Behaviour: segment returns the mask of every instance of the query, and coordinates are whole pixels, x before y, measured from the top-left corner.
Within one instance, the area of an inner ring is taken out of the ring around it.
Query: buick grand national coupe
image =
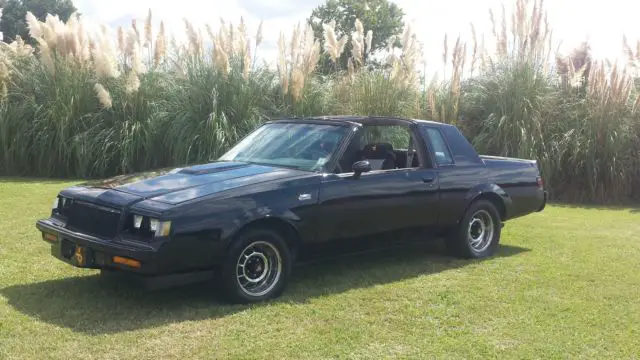
[[[429,121],[379,117],[335,116],[271,121],[256,129],[216,161],[189,167],[123,176],[63,189],[55,200],[50,218],[38,220],[36,225],[55,257],[75,266],[131,274],[149,281],[165,281],[172,284],[215,279],[230,301],[245,303],[256,302],[279,296],[286,287],[294,262],[322,254],[385,246],[410,239],[444,238],[450,250],[463,258],[480,258],[492,255],[498,246],[503,222],[544,209],[547,197],[536,161],[519,159],[480,156],[455,126]]]

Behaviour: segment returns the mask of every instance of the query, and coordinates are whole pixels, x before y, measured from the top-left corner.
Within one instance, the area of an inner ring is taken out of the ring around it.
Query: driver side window
[[[394,125],[368,125],[361,128],[346,149],[339,161],[335,173],[351,173],[353,164],[358,161],[367,160],[371,165],[372,171],[380,171],[420,167],[421,163],[419,155],[415,149],[415,141],[412,133],[410,129],[404,126]]]

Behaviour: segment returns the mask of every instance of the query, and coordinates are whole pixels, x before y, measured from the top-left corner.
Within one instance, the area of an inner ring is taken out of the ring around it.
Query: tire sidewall
[[[501,233],[501,219],[495,206],[492,202],[485,200],[479,200],[471,204],[464,216],[459,228],[458,239],[460,245],[464,247],[464,253],[468,255],[471,258],[482,258],[490,256],[494,254],[499,244]],[[469,242],[467,236],[468,227],[473,217],[479,210],[487,211],[492,218],[494,230],[491,242],[487,248],[481,251],[478,251],[473,248]]]
[[[230,246],[224,259],[221,269],[219,281],[225,296],[231,302],[243,304],[261,302],[277,297],[285,290],[291,271],[291,256],[289,248],[285,240],[278,232],[267,229],[250,229],[239,234]],[[271,243],[279,251],[282,264],[282,271],[279,279],[275,286],[267,293],[261,296],[252,296],[244,292],[238,283],[236,273],[236,268],[238,259],[244,249],[252,243],[259,240]]]

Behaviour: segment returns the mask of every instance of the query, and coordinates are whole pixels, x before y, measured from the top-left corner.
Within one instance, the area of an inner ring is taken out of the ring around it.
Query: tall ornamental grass
[[[450,79],[431,86],[425,91],[423,104],[431,118],[458,124],[480,152],[487,154],[537,159],[553,197],[560,200],[605,203],[638,200],[638,176],[640,165],[640,127],[637,73],[640,56],[640,42],[635,52],[625,45],[629,66],[620,67],[605,61],[593,61],[588,44],[583,44],[565,57],[552,50],[552,33],[541,1],[516,0],[513,14],[506,14],[503,7],[501,17],[489,12],[494,29],[488,37],[493,43],[492,52],[477,44],[474,31],[471,61],[470,77],[460,79],[456,74],[465,71],[463,62],[451,60],[453,74]],[[456,42],[453,53],[467,51],[467,45]],[[445,60],[447,56],[447,43],[445,39]]]
[[[560,55],[552,48],[553,36],[541,1],[515,0],[513,14],[488,12],[494,27],[490,34],[479,34],[471,27],[471,42],[444,37],[442,58],[444,73],[430,79],[419,73],[423,49],[408,25],[385,50],[370,55],[373,35],[357,18],[350,33],[338,33],[333,22],[325,23],[322,43],[307,24],[296,25],[289,34],[280,34],[276,64],[270,67],[259,60],[263,26],[250,30],[242,20],[237,24],[222,21],[215,27],[198,28],[185,20],[186,41],[180,42],[166,32],[163,23],[154,20],[150,11],[144,22],[124,28],[87,31],[81,17],[74,15],[65,23],[53,14],[41,22],[29,13],[26,18],[34,47],[19,38],[10,43],[0,42],[0,175],[88,178],[211,161],[263,121],[279,117],[336,114],[384,115],[429,119],[456,124],[481,153],[537,159],[553,198],[570,201],[609,203],[640,199],[640,80],[640,45],[633,50],[625,38],[623,49],[629,61],[623,66],[591,59],[589,44],[583,44],[567,55]],[[333,62],[333,74],[321,75],[315,70],[323,53]],[[338,61],[350,43],[347,67],[342,69]],[[375,58],[382,66],[374,69],[364,58]]]

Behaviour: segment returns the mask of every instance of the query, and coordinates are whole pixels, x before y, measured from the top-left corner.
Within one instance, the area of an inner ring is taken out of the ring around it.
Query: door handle
[[[436,178],[432,175],[428,175],[424,177],[423,178],[423,182],[426,183],[430,183],[434,181],[435,179]]]

